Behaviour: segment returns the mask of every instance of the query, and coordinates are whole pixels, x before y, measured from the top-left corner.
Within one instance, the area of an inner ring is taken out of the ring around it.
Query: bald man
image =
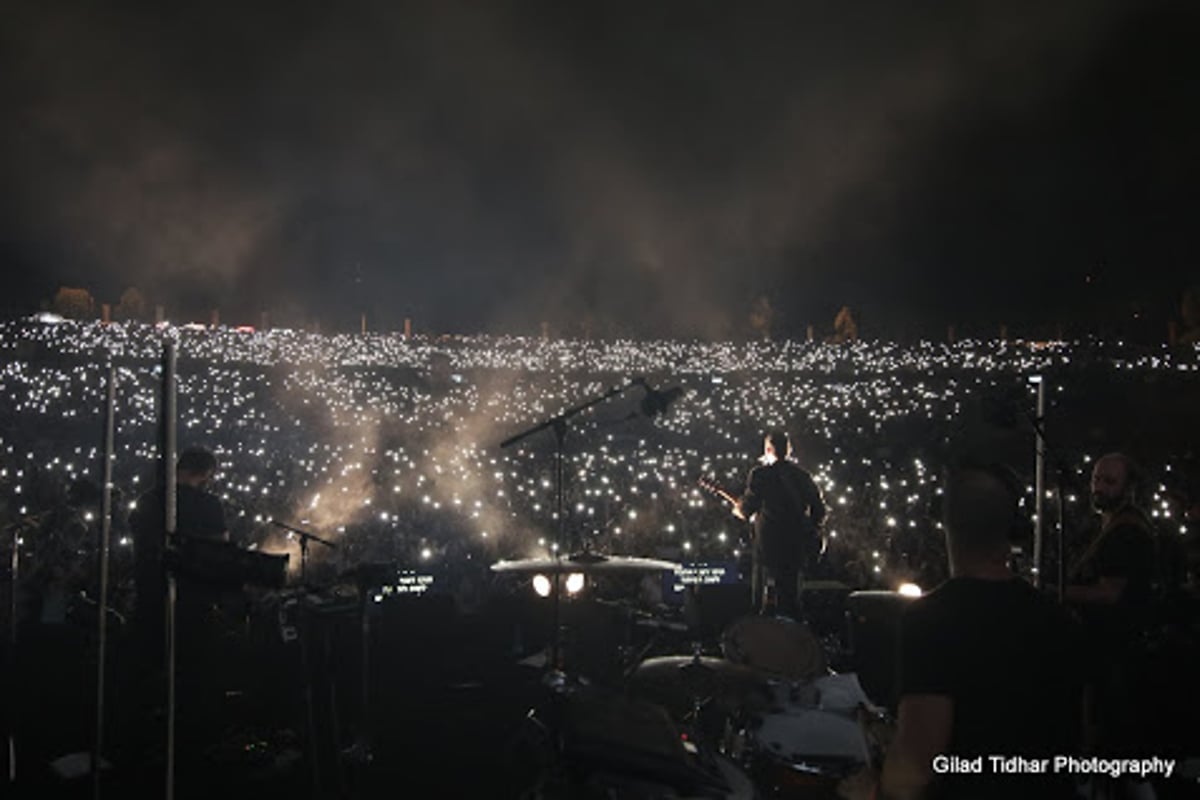
[[[1090,644],[1094,690],[1094,715],[1090,735],[1098,752],[1127,757],[1148,752],[1150,732],[1154,729],[1150,705],[1136,697],[1137,688],[1153,678],[1145,673],[1141,635],[1149,618],[1156,568],[1156,546],[1152,523],[1136,504],[1136,467],[1130,458],[1122,453],[1110,453],[1096,461],[1091,480],[1092,506],[1100,514],[1100,530],[1073,570],[1064,595],[1084,619]]]
[[[1100,515],[1101,530],[1072,572],[1072,584],[1065,589],[1068,602],[1085,606],[1122,608],[1128,616],[1146,605],[1151,597],[1155,566],[1155,548],[1152,524],[1136,505],[1134,476],[1135,468],[1131,459],[1122,453],[1110,453],[1099,459],[1094,466],[1091,482],[1092,506]]]
[[[1059,798],[1072,796],[1069,778],[1041,772],[1006,772],[987,759],[991,755],[1021,756],[1030,762],[1076,752],[1082,740],[1083,669],[1078,630],[1063,610],[1009,570],[1010,540],[1018,518],[1018,492],[1012,480],[998,467],[969,467],[958,470],[947,483],[943,518],[952,577],[928,595],[913,602],[902,617],[900,688],[897,731],[885,761],[879,798],[900,798]],[[962,771],[962,764],[980,765],[980,771]]]

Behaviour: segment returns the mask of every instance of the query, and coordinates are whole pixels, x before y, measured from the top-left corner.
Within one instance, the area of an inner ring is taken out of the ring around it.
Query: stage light
[[[915,583],[901,583],[897,590],[897,593],[906,597],[921,597],[923,593],[922,588]]]
[[[533,577],[532,582],[533,587],[538,596],[545,598],[550,595],[552,587],[549,578],[542,574],[538,574]]]
[[[584,588],[585,582],[585,576],[581,573],[570,573],[566,580],[566,589],[569,594],[577,594]]]

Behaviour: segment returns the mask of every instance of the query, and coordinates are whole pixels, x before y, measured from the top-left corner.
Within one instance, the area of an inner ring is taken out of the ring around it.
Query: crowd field
[[[557,547],[700,562],[732,562],[744,559],[748,530],[695,483],[701,474],[736,493],[760,450],[763,430],[782,426],[792,432],[798,461],[812,472],[830,508],[825,573],[856,588],[893,588],[903,581],[933,586],[947,574],[937,505],[944,468],[960,457],[1007,462],[1027,483],[1026,510],[1033,514],[1037,385],[1029,379],[1041,375],[1046,393],[1047,476],[1043,524],[1052,529],[1057,489],[1062,488],[1069,532],[1087,527],[1089,463],[1108,449],[1129,449],[1147,468],[1146,500],[1162,528],[1191,541],[1188,512],[1195,499],[1197,436],[1190,415],[1200,384],[1200,351],[1109,342],[962,341],[952,344],[651,341],[592,341],[483,336],[323,335],[298,331],[62,321],[31,318],[0,323],[0,491],[5,529],[18,532],[31,568],[67,582],[65,563],[95,546],[106,386],[111,365],[117,382],[113,528],[119,566],[129,561],[128,513],[156,478],[163,344],[178,346],[178,444],[213,449],[222,464],[216,483],[235,541],[272,552],[298,551],[270,521],[283,521],[339,543],[337,551],[314,550],[314,568],[340,569],[362,561],[479,569],[499,559],[541,555]],[[624,392],[571,420],[565,439],[564,538],[559,542],[554,475],[555,436],[548,430],[503,449],[499,442],[616,386]],[[659,388],[678,385],[683,393],[666,412],[650,418],[641,412],[644,390],[634,378]]]

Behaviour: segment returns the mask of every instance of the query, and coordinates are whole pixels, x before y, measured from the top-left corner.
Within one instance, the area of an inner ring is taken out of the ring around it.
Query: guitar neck
[[[734,507],[738,502],[738,498],[729,492],[712,482],[705,479],[698,480],[700,487]]]

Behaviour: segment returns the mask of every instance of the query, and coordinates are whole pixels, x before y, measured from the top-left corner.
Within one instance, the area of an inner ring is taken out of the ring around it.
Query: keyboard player
[[[135,622],[140,648],[151,654],[162,651],[165,604],[165,550],[164,517],[165,488],[160,486],[142,495],[130,519],[135,551]],[[181,540],[198,539],[228,542],[229,534],[219,498],[205,490],[218,470],[217,458],[209,451],[197,447],[181,452],[176,465],[176,533]],[[181,581],[178,590],[177,619],[180,629],[201,623],[207,609],[213,600],[212,591],[188,581]]]

